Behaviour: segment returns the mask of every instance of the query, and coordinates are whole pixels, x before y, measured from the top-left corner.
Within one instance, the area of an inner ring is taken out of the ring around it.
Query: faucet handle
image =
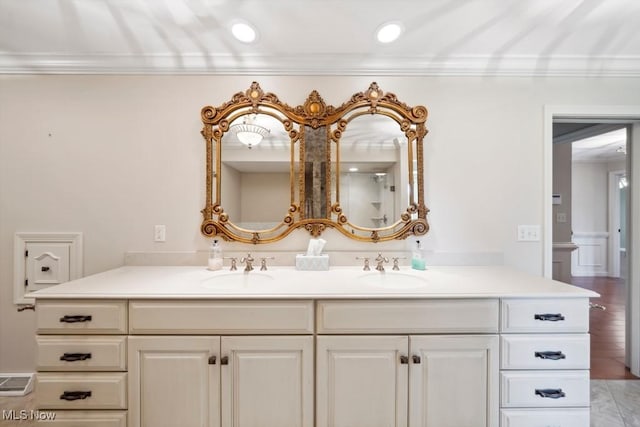
[[[224,257],[224,259],[228,259],[231,261],[230,266],[230,271],[234,271],[237,270],[237,258],[235,257]]]
[[[364,264],[363,269],[365,271],[370,271],[370,258],[368,257],[356,257],[357,260],[364,260]]]
[[[276,258],[272,256],[270,257],[261,257],[261,264],[260,271],[266,271],[267,269],[267,260],[273,260]]]
[[[399,260],[402,259],[406,259],[406,257],[393,257],[392,259],[393,263],[393,267],[392,270],[397,271],[399,271]]]

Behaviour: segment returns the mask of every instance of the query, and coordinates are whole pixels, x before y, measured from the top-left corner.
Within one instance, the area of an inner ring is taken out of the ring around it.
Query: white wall
[[[574,162],[572,166],[572,224],[574,232],[608,232],[607,216],[608,206],[608,172],[606,163],[584,163]]]
[[[222,196],[220,202],[228,215],[232,218],[240,218],[241,206],[241,176],[240,172],[222,162],[221,167],[221,173],[216,175],[216,179],[222,179],[221,184],[221,194]],[[213,185],[213,191],[212,200],[215,205],[216,199],[216,182],[214,178]]]
[[[126,251],[191,251],[208,247],[199,230],[204,199],[205,146],[200,133],[200,109],[207,104],[219,105],[255,80],[292,106],[302,104],[310,91],[316,88],[328,104],[339,105],[356,92],[365,90],[371,81],[377,81],[382,90],[393,92],[408,105],[425,104],[430,110],[425,148],[426,201],[431,210],[429,235],[421,240],[431,254],[460,254],[475,257],[485,253],[502,253],[505,264],[534,273],[542,274],[542,243],[519,243],[515,241],[517,224],[543,224],[543,105],[613,105],[638,104],[639,79],[378,77],[254,76],[20,76],[0,75],[0,371],[32,371],[34,363],[34,313],[17,313],[12,303],[12,244],[15,231],[84,231],[85,275],[120,266]],[[282,248],[304,250],[308,236],[301,231],[263,250]],[[364,247],[329,230],[327,250]],[[167,243],[153,243],[153,224],[167,225]],[[377,244],[380,251],[409,247],[411,241]]]
[[[290,178],[289,173],[240,173],[241,185],[240,222],[243,224],[262,224],[258,229],[272,227],[281,222],[286,216],[291,203],[291,197],[289,188],[290,184]]]
[[[571,143],[558,143],[553,145],[553,193],[561,195],[561,204],[553,205],[552,209],[553,225],[553,242],[571,242],[572,226],[572,170],[572,147]],[[566,222],[560,222],[556,219],[558,214],[564,214],[566,218]]]

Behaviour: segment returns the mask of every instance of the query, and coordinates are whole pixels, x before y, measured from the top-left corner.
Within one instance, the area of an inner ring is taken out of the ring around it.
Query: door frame
[[[640,149],[634,150],[632,139],[640,142],[640,105],[621,106],[573,105],[545,105],[543,115],[543,231],[543,275],[550,279],[552,275],[552,201],[553,123],[554,119],[592,119],[599,122],[609,120],[632,123],[636,122],[633,126],[633,133],[627,144],[628,168],[627,174],[631,188],[640,188],[640,173],[633,173],[640,170]],[[628,267],[627,287],[628,295],[626,307],[626,333],[627,365],[633,374],[640,377],[640,267],[633,266],[640,266],[640,192],[635,198],[631,190],[629,194],[629,221],[627,253]]]
[[[619,278],[621,273],[620,264],[620,233],[618,230],[622,229],[620,222],[620,190],[618,186],[619,177],[626,174],[626,170],[616,170],[608,172],[608,214],[609,248],[608,255],[610,260],[609,273],[611,277]]]

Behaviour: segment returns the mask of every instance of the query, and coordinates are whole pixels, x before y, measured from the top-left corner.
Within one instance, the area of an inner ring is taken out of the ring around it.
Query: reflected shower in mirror
[[[368,114],[356,117],[348,123],[340,139],[339,203],[349,223],[364,228],[381,228],[389,226],[399,221],[402,210],[409,205],[407,164],[408,160],[406,137],[402,132],[398,123],[387,116]]]

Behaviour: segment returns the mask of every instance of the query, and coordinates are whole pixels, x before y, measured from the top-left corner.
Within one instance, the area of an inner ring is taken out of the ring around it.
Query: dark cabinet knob
[[[60,322],[65,323],[76,323],[89,322],[93,319],[91,315],[66,315],[61,318],[60,317]]]
[[[563,398],[567,395],[561,390],[563,389],[535,389],[535,394],[543,398],[550,398],[554,399]]]
[[[400,363],[403,364],[407,364],[409,363],[409,359],[408,356],[402,355],[400,357]]]
[[[540,352],[535,352],[534,354],[536,358],[538,358],[548,360],[559,360],[564,359],[567,357],[560,351],[544,351]]]
[[[208,364],[211,365],[215,365],[216,363],[216,356],[214,355],[212,356],[210,356],[208,360]]]
[[[78,361],[83,361],[89,359],[91,359],[92,355],[91,353],[64,353],[60,358],[61,361],[73,362]]]
[[[552,314],[549,313],[545,314],[535,314],[534,317],[535,320],[548,321],[563,321],[566,319],[565,318],[562,314],[558,313],[559,314]]]
[[[229,361],[229,360],[228,356],[225,356],[221,357],[220,361],[221,365],[228,365]]]
[[[72,401],[78,400],[82,400],[92,396],[92,392],[90,391],[64,391],[62,395],[60,397],[61,400]]]
[[[420,356],[416,355],[413,355],[412,358],[413,363],[415,364],[419,364],[421,363],[421,359]]]

